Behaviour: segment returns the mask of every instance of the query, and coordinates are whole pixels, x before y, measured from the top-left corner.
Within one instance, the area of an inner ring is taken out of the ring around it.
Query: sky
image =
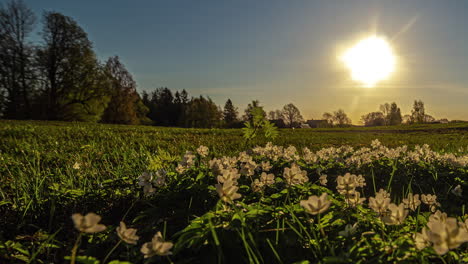
[[[320,119],[323,113],[343,109],[355,124],[359,124],[361,115],[379,110],[379,105],[388,102],[396,102],[404,115],[410,113],[414,99],[424,100],[427,113],[437,118],[460,119],[468,120],[468,15],[468,1],[460,0],[326,0],[321,1],[305,0],[239,0],[233,1],[211,0],[107,0],[24,0],[42,22],[42,11],[57,11],[73,18],[87,33],[99,58],[104,61],[110,56],[118,55],[136,80],[139,91],[150,91],[159,87],[169,87],[172,91],[186,89],[191,96],[207,95],[222,107],[229,97],[241,114],[250,101],[258,99],[267,111],[281,109],[285,104],[292,103],[298,107],[305,119]],[[338,58],[348,48],[361,39],[371,35],[387,38],[397,58],[395,71],[388,79],[371,88],[352,80],[349,72]]]

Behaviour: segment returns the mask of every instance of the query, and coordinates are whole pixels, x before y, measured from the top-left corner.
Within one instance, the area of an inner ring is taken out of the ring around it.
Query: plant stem
[[[75,264],[76,255],[79,245],[82,235],[81,231],[76,241],[75,242],[74,247],[72,249],[71,264]]]
[[[106,256],[103,261],[103,264],[105,264],[107,259],[108,259],[115,249],[121,244],[122,240],[118,240],[120,241],[110,250]]]

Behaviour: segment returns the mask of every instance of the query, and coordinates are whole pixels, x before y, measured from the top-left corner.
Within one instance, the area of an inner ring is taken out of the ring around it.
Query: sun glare
[[[345,52],[341,59],[349,70],[351,71],[351,76],[353,80],[361,82],[367,87],[374,87],[378,81],[387,79],[394,70],[396,62],[396,60],[391,47],[385,39],[376,36],[372,36],[360,41]]]

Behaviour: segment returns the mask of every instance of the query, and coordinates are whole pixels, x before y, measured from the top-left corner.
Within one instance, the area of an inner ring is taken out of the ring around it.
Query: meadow
[[[274,140],[259,137],[246,142],[240,129],[194,129],[59,122],[21,121],[0,121],[0,263],[108,263],[219,263],[389,263],[462,263],[468,261],[468,216],[465,208],[468,200],[468,123],[401,126],[372,128],[283,129]],[[122,221],[137,232],[118,225]],[[91,215],[79,218],[92,211],[102,218]]]

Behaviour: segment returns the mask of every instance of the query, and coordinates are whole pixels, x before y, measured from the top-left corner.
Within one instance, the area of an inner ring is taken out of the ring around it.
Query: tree
[[[187,124],[185,124],[189,127],[206,128],[210,128],[219,126],[222,115],[215,103],[209,98],[207,99],[202,96],[194,98],[190,101],[186,110]]]
[[[106,72],[111,81],[111,91],[110,89],[111,99],[104,113],[101,121],[107,123],[132,124],[139,124],[139,118],[137,115],[137,104],[140,99],[136,91],[136,83],[131,75],[120,61],[118,57],[116,56],[108,59],[106,63]],[[144,112],[144,108],[139,110]]]
[[[388,120],[387,123],[389,125],[400,125],[402,122],[402,117],[400,109],[395,102],[393,102],[390,107],[390,111],[388,116],[387,119]]]
[[[19,0],[12,0],[4,6],[0,6],[0,93],[3,97],[2,104],[0,110],[4,109],[6,118],[18,119],[31,118],[31,102],[35,87],[36,78],[33,60],[33,46],[28,42],[28,38],[33,29],[36,18],[32,11]]]
[[[336,125],[341,127],[351,125],[351,120],[347,115],[342,109],[338,109],[340,110],[334,112],[333,117],[333,123]]]
[[[383,113],[381,112],[372,112],[362,116],[361,118],[365,126],[382,126],[386,124],[385,118]]]
[[[109,100],[110,83],[103,66],[99,64],[92,49],[92,45],[83,29],[71,18],[55,12],[46,12],[44,16],[44,28],[42,34],[45,45],[39,49],[37,56],[40,70],[45,80],[41,94],[42,104],[45,108],[45,117],[54,120],[65,120],[98,121],[106,107]]]
[[[286,125],[287,125],[291,128],[293,127],[297,127],[303,122],[303,118],[299,110],[294,104],[291,103],[284,106],[282,112],[282,118]]]
[[[283,116],[282,118],[282,111],[277,109],[278,110],[270,111],[268,114],[268,119],[271,120],[282,120]]]
[[[262,112],[263,117],[266,117],[266,113],[263,108],[263,106],[260,106],[260,102],[258,100],[254,100],[251,104],[250,102],[245,110],[245,113],[243,117],[244,122],[245,121],[252,122],[253,118],[252,112],[257,108]]]
[[[175,126],[178,120],[178,116],[175,116],[174,112],[175,108],[174,97],[170,89],[166,87],[161,87],[152,92],[150,96],[149,102],[146,104],[149,108],[149,112],[148,116],[156,125],[161,126]]]
[[[327,112],[325,112],[322,116],[323,119],[326,120],[329,126],[333,126],[333,115],[331,113]]]
[[[385,121],[385,125],[389,125],[389,119],[391,111],[391,105],[389,103],[385,103],[385,104],[380,105],[380,110],[382,113],[384,117]]]
[[[415,100],[413,106],[413,108],[411,114],[412,123],[424,123],[425,121],[425,110],[424,103],[420,100]]]
[[[230,99],[228,99],[225,104],[223,114],[223,118],[225,122],[228,127],[232,126],[232,124],[238,121],[238,112],[236,107],[235,107]]]

